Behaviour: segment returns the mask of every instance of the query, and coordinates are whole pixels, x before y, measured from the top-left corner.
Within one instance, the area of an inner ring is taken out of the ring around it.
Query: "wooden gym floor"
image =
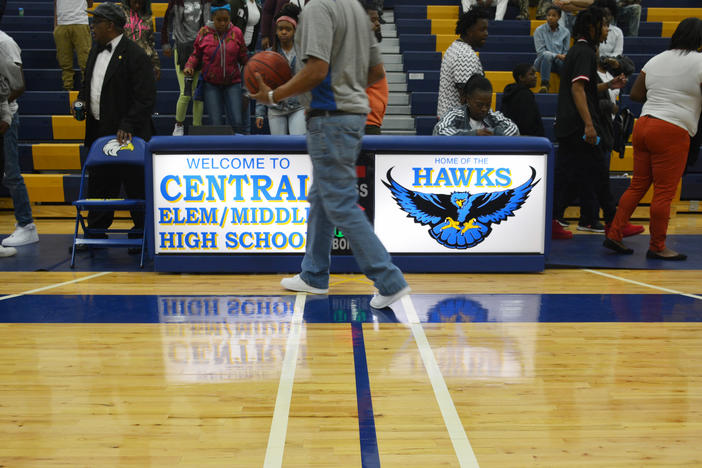
[[[288,294],[278,286],[281,275],[205,275],[93,272],[1,272],[0,278],[0,466],[23,467],[187,466],[298,467],[440,467],[701,466],[702,462],[702,273],[697,270],[563,270],[532,274],[407,274],[413,295],[381,312],[368,308],[373,285],[360,275],[333,275],[329,296]],[[701,216],[676,216],[670,233],[695,234],[702,232]],[[38,220],[40,233],[64,233],[68,222]],[[7,233],[13,220],[3,212],[0,225]]]

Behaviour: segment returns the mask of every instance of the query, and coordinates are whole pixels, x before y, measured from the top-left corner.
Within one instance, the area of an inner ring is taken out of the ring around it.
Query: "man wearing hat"
[[[123,28],[127,20],[122,9],[115,3],[105,2],[86,12],[93,16],[92,28],[95,40],[88,57],[84,82],[77,99],[83,102],[86,110],[86,130],[84,144],[87,151],[98,137],[115,134],[120,144],[128,143],[134,135],[149,140],[153,133],[152,112],[155,102],[156,90],[151,61],[141,47],[123,35]],[[95,168],[89,171],[88,198],[109,198],[118,196],[122,183],[129,198],[144,198],[144,173],[131,167],[115,168]],[[88,228],[108,228],[113,222],[113,212],[89,212],[88,217]],[[143,213],[131,213],[137,228],[143,227],[144,219]],[[70,112],[74,114],[73,104]]]

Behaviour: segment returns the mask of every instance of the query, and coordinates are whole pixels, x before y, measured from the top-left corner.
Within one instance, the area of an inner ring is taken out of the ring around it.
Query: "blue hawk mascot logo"
[[[401,209],[408,213],[408,217],[413,218],[418,223],[431,226],[429,233],[439,244],[451,249],[465,249],[473,247],[482,242],[492,231],[491,223],[498,224],[514,214],[524,203],[532,189],[540,180],[534,181],[537,172],[531,167],[532,173],[531,178],[519,187],[496,192],[472,194],[468,192],[454,192],[450,194],[435,194],[412,191],[398,184],[391,176],[392,167],[387,171],[387,180],[382,183],[390,190]]]

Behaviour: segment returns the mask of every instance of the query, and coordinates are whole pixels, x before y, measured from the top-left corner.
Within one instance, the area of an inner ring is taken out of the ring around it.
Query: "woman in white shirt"
[[[633,134],[634,156],[634,174],[630,186],[620,199],[616,215],[604,241],[604,246],[621,254],[630,254],[634,251],[622,244],[622,227],[626,225],[638,203],[653,183],[654,193],[650,208],[650,241],[647,258],[665,260],[685,260],[687,256],[669,249],[665,243],[671,203],[685,167],[691,137],[696,134],[702,105],[702,20],[695,18],[687,18],[680,23],[673,35],[669,49],[648,61],[639,75],[630,93],[630,99],[644,103],[641,115],[635,126]]]

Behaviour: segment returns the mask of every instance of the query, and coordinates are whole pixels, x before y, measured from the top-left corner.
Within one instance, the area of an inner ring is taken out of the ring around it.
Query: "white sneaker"
[[[184,125],[180,125],[176,124],[172,133],[172,136],[184,136]]]
[[[15,255],[17,252],[16,248],[10,247],[0,247],[0,257],[9,257]]]
[[[299,274],[293,277],[287,278],[283,278],[281,281],[281,285],[286,289],[299,292],[307,292],[317,294],[324,294],[328,293],[328,288],[324,289],[316,288],[308,284],[303,280],[301,278]]]
[[[370,307],[377,309],[382,309],[387,307],[401,298],[411,292],[411,288],[407,286],[394,294],[390,296],[384,296],[378,293],[370,300]]]
[[[2,246],[9,247],[15,247],[29,244],[39,242],[39,238],[35,223],[31,223],[23,227],[16,225],[15,231],[8,237],[2,240]]]

